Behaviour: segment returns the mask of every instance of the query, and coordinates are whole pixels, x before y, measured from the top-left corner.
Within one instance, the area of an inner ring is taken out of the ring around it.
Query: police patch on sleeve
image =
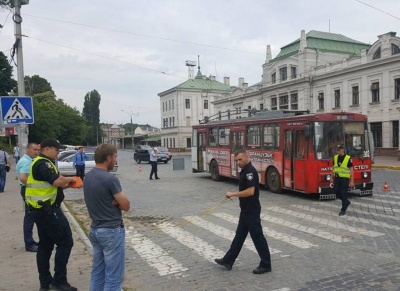
[[[51,163],[47,162],[45,162],[46,165],[50,170],[52,167]]]
[[[248,181],[252,181],[253,179],[253,173],[249,173],[245,175],[247,176],[246,177]]]

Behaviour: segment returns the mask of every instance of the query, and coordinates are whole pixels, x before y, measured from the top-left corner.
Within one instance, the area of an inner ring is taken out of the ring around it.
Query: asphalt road
[[[237,189],[237,182],[233,180],[218,182],[212,181],[209,174],[202,173],[192,174],[190,156],[176,157],[184,160],[185,170],[173,170],[173,161],[158,166],[160,180],[149,180],[150,164],[137,164],[133,160],[131,151],[119,151],[119,167],[117,175],[131,200],[132,209],[126,215],[127,270],[125,284],[126,290],[273,290],[277,291],[302,290],[400,290],[400,187],[397,183],[399,172],[385,169],[373,169],[373,179],[375,184],[374,195],[367,197],[352,196],[347,216],[339,217],[340,201],[320,201],[315,197],[293,193],[274,194],[265,190],[260,191],[260,199],[262,206],[262,222],[272,256],[272,273],[255,275],[251,272],[260,262],[250,238],[243,248],[238,260],[231,271],[227,271],[214,263],[214,259],[222,257],[229,247],[235,232],[239,213],[238,200],[224,200],[225,192]],[[69,189],[66,198],[82,211],[82,191]],[[382,192],[384,180],[388,182],[390,192]]]

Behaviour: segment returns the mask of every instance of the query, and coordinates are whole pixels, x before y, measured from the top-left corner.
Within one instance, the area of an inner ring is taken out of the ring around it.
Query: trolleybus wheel
[[[139,158],[135,161],[139,164],[141,163],[141,159]]]
[[[212,180],[217,181],[221,180],[220,179],[219,170],[217,162],[214,160],[213,160],[210,165],[210,169],[211,175]]]
[[[280,193],[282,190],[279,173],[278,172],[275,168],[270,168],[267,172],[267,180],[268,188],[269,188],[271,192],[278,193]]]

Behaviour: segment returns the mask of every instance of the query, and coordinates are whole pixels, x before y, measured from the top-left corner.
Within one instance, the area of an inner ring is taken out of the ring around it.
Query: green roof
[[[364,43],[360,42],[347,37],[343,35],[312,30],[306,34],[307,46],[306,48],[315,49],[325,52],[333,52],[343,54],[359,55],[362,49],[369,49],[371,45]],[[286,58],[295,54],[298,53],[300,46],[300,39],[297,40],[281,48],[280,52],[275,58],[270,61],[271,62]]]
[[[203,77],[201,74],[200,70],[199,70],[195,78],[196,79],[190,79],[176,86],[175,89],[192,89],[203,90],[224,91],[230,91],[231,87],[230,86],[212,79],[208,78],[203,79]]]
[[[161,139],[161,135],[152,135],[154,136],[149,136],[149,137],[143,140],[144,141],[160,141]]]

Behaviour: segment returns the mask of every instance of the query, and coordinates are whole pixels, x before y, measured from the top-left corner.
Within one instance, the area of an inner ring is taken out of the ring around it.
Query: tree
[[[24,79],[25,83],[25,92],[27,96],[32,96],[39,93],[49,92],[49,91],[53,93],[54,95],[54,92],[50,84],[47,80],[43,78],[38,75],[34,75],[31,77],[27,76],[26,75]]]
[[[99,136],[101,136],[101,131],[99,126],[100,118],[100,110],[99,108],[101,99],[100,95],[95,89],[85,95],[84,104],[82,115],[86,120],[87,124],[90,129],[87,136],[87,142],[90,144],[96,144],[97,146]]]
[[[8,96],[10,91],[16,90],[17,85],[17,81],[13,79],[12,78],[12,74],[13,68],[9,63],[7,58],[2,51],[1,53],[0,51],[0,96]]]

